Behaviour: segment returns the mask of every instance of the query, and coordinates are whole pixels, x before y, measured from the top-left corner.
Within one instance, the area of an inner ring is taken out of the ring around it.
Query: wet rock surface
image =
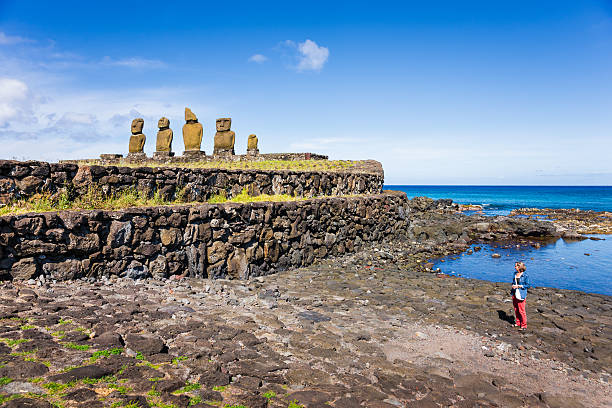
[[[93,282],[83,280],[35,285],[5,282],[0,289],[0,394],[5,406],[114,406],[199,406],[288,407],[291,402],[304,407],[476,407],[522,407],[611,406],[609,369],[612,365],[612,301],[608,296],[544,288],[531,289],[527,307],[529,330],[520,333],[512,326],[512,308],[507,285],[452,277],[426,272],[429,257],[456,250],[456,242],[441,245],[398,241],[302,268],[245,281],[198,279],[147,280],[115,279]]]
[[[606,211],[581,210],[576,208],[566,209],[534,208],[522,208],[511,211],[510,216],[540,216],[552,221],[562,229],[567,231],[570,237],[572,233],[585,234],[612,234],[612,212]],[[574,236],[577,238],[583,238],[585,237]]]

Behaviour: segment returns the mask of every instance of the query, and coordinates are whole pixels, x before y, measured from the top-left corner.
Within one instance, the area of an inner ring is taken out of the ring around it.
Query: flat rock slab
[[[113,371],[106,367],[95,365],[90,365],[74,368],[64,373],[51,376],[50,378],[52,381],[61,382],[65,383],[68,382],[85,379],[97,379],[113,374]]]
[[[35,384],[28,382],[14,381],[1,387],[0,388],[0,394],[5,394],[9,395],[18,394],[25,394],[29,393],[38,394],[45,394],[46,390]]]
[[[300,312],[298,315],[299,317],[305,320],[311,321],[316,323],[329,321],[332,319],[331,318],[320,313],[312,311],[303,311],[305,312]]]

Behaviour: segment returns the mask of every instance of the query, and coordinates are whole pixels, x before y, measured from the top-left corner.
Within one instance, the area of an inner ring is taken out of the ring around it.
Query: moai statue
[[[165,158],[170,157],[175,155],[172,151],[173,131],[169,127],[171,122],[165,117],[161,117],[158,122],[158,126],[159,130],[157,134],[156,151],[153,156],[156,158]]]
[[[142,132],[144,124],[144,120],[141,118],[137,118],[132,121],[131,127],[131,131],[132,135],[129,142],[129,153],[128,157],[146,157],[143,151],[146,137]]]
[[[217,131],[214,137],[214,155],[234,155],[235,133],[230,130],[231,124],[231,118],[220,118],[216,120],[216,129]]]
[[[247,146],[247,156],[255,156],[259,154],[258,145],[258,139],[256,135],[251,133],[248,137]]]
[[[184,155],[202,155],[205,153],[200,150],[202,141],[203,132],[203,128],[202,124],[198,123],[198,120],[196,116],[189,108],[185,108],[185,119],[186,123],[183,127],[182,130],[185,149]]]

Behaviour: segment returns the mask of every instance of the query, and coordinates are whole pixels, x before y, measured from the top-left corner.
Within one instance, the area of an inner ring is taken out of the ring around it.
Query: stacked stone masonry
[[[136,208],[119,211],[88,210],[24,214],[0,217],[0,279],[31,279],[42,275],[50,279],[64,280],[85,277],[99,278],[113,275],[135,278],[153,277],[160,278],[185,274],[196,277],[227,278],[243,279],[310,264],[316,259],[355,251],[371,243],[407,233],[409,203],[404,193],[386,192],[378,195],[351,197],[337,197],[275,203],[270,202],[210,204]]]
[[[180,190],[186,200],[203,202],[216,194],[224,194],[227,198],[231,198],[246,188],[250,195],[256,196],[262,194],[286,194],[298,197],[310,197],[361,194],[379,194],[382,190],[384,176],[379,162],[367,162],[359,169],[340,172],[272,170],[239,170],[173,167],[142,167],[90,166],[65,163],[51,163],[32,161],[25,162],[2,160],[0,164],[0,203],[7,203],[14,200],[31,196],[36,193],[45,192],[56,193],[67,187],[75,196],[86,193],[91,186],[98,186],[106,195],[134,188],[152,194],[159,192],[164,198],[173,199]]]

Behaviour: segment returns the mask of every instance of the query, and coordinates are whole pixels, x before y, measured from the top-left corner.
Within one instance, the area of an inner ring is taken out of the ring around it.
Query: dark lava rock
[[[16,361],[15,363],[0,368],[0,377],[8,377],[14,379],[24,379],[42,376],[46,374],[49,370],[47,366],[41,363],[30,361]]]
[[[147,356],[160,353],[167,353],[168,349],[167,347],[161,338],[156,336],[147,337],[133,334],[128,334],[125,339],[126,345],[133,350]]]
[[[0,355],[7,354],[11,353],[11,348],[7,346],[3,343],[0,343]]]
[[[124,343],[123,339],[120,334],[112,332],[106,332],[101,334],[93,339],[93,343],[101,347],[108,348],[123,347]]]
[[[136,379],[141,379],[162,378],[164,377],[164,373],[147,366],[133,366],[126,369],[118,376],[119,378]]]
[[[177,379],[172,379],[168,380],[162,380],[155,382],[155,386],[157,391],[166,392],[172,392],[177,390],[183,387],[186,384],[182,381]]]
[[[130,404],[132,404],[130,406],[136,407],[149,408],[150,407],[145,396],[137,395],[128,395],[124,396],[120,396],[122,397],[120,399],[123,404],[120,406],[124,406]]]
[[[8,402],[2,407],[6,408],[52,408],[51,404],[45,401],[41,400],[26,398],[18,398],[20,399],[15,399]]]
[[[288,399],[292,401],[297,400],[300,404],[304,405],[309,406],[316,404],[323,404],[330,400],[330,396],[326,393],[315,391],[298,391],[289,395]]]
[[[50,380],[58,382],[68,382],[82,379],[86,378],[97,379],[109,375],[113,373],[109,368],[97,365],[87,365],[89,366],[78,367],[71,370],[65,373],[55,375],[50,377]]]
[[[78,389],[73,391],[67,394],[65,398],[69,400],[80,402],[81,402],[97,398],[97,393],[94,391],[90,389],[84,388],[80,388]]]

